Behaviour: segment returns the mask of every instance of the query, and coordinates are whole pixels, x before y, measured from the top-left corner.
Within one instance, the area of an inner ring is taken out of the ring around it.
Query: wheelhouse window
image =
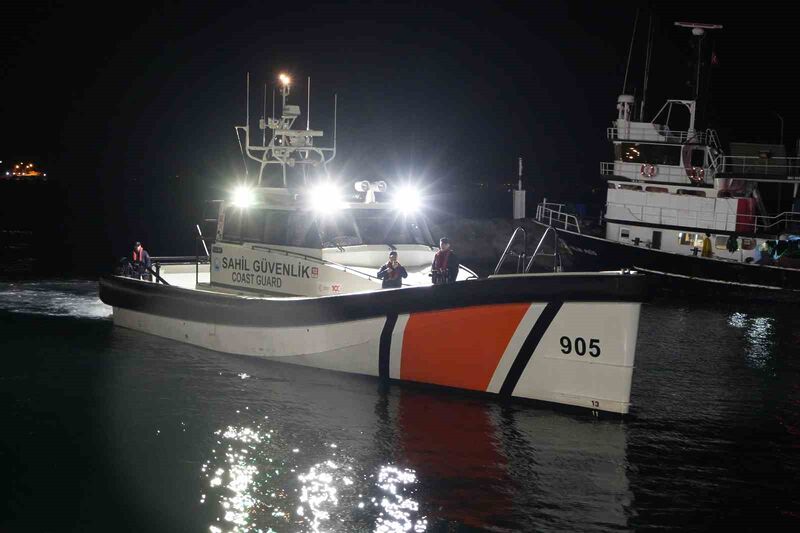
[[[223,230],[223,241],[259,243],[260,244],[300,247],[307,248],[320,248],[319,233],[315,220],[306,214],[291,211],[257,208],[242,209],[235,207],[228,207],[225,211],[225,222]]]
[[[241,229],[242,209],[237,207],[232,206],[226,208],[225,212],[223,232],[223,240],[228,241],[241,241]]]
[[[385,244],[389,245],[406,244],[433,245],[431,234],[423,217],[397,215],[396,213],[379,210],[354,210],[354,218],[364,244]]]
[[[751,250],[755,248],[756,246],[756,240],[751,238],[741,238],[741,248],[744,250]]]
[[[352,216],[349,212],[340,212],[331,216],[327,216],[319,220],[319,234],[322,247],[326,248],[348,246],[364,244]]]
[[[680,165],[681,155],[681,146],[659,144],[629,143],[617,143],[615,146],[615,159],[619,161],[634,163],[646,163],[660,165],[672,165],[676,166]]]

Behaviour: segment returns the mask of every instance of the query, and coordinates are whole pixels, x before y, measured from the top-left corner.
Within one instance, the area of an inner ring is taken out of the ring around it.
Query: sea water
[[[98,300],[95,281],[0,282],[0,472],[0,531],[382,531],[624,531],[651,528],[681,529],[800,528],[800,317],[795,308],[659,300],[643,306],[632,396],[633,410],[627,419],[602,419],[543,407],[500,403],[486,398],[401,385],[383,385],[373,378],[359,377],[217,353],[113,326],[110,309]]]

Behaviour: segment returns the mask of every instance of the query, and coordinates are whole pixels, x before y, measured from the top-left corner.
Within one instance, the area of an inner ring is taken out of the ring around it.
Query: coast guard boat
[[[430,266],[436,249],[414,190],[405,185],[394,190],[382,181],[361,180],[347,183],[332,180],[327,169],[337,150],[314,145],[324,132],[293,127],[301,109],[287,102],[291,80],[282,76],[282,116],[261,120],[261,127],[270,133],[270,143],[252,144],[249,122],[236,130],[245,136],[244,153],[260,165],[257,181],[237,188],[230,199],[218,204],[217,227],[205,263],[164,264],[154,270],[155,282],[116,276],[102,277],[99,288],[102,301],[113,307],[114,324],[227,353],[251,355],[270,360],[346,372],[576,406],[616,413],[628,413],[641,302],[646,288],[642,276],[630,272],[530,274],[531,264],[517,272],[481,279],[462,265],[455,283],[432,285]],[[409,273],[402,288],[382,290],[375,273],[394,249]]]
[[[800,157],[786,157],[784,146],[731,142],[729,155],[724,153],[715,130],[696,127],[697,92],[694,100],[668,100],[649,122],[641,118],[645,105],[642,101],[637,118],[637,103],[632,95],[619,95],[617,106],[618,114],[606,134],[614,149],[614,161],[601,163],[600,172],[607,184],[606,203],[600,226],[590,227],[562,204],[543,201],[537,208],[535,220],[543,226],[556,227],[565,252],[576,270],[596,270],[630,268],[656,276],[668,286],[724,293],[731,290],[769,297],[800,298]],[[675,23],[679,26],[691,28],[701,50],[704,31],[722,26],[693,23]],[[683,130],[670,123],[682,118],[688,126]]]

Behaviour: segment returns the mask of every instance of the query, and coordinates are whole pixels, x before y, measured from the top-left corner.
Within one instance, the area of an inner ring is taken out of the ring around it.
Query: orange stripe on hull
[[[443,311],[415,313],[410,316],[403,335],[401,367],[400,376],[403,380],[442,385],[473,390],[485,391],[509,342],[530,304],[506,304],[485,306]]]

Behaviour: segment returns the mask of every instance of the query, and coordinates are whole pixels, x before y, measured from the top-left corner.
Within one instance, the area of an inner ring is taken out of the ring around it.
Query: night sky
[[[338,154],[332,171],[347,179],[414,177],[440,191],[465,190],[482,181],[492,188],[515,179],[517,156],[525,159],[526,187],[538,196],[579,201],[601,184],[598,162],[612,158],[604,130],[615,116],[636,9],[642,7],[627,91],[641,95],[646,26],[652,13],[656,30],[646,119],[668,98],[690,97],[687,81],[694,57],[687,30],[672,26],[676,19],[724,24],[703,45],[714,48],[719,63],[710,74],[710,98],[704,108],[709,126],[718,128],[723,140],[778,142],[780,132],[779,112],[785,120],[784,139],[792,152],[800,124],[794,80],[798,48],[795,13],[778,3],[601,2],[427,3],[379,3],[177,2],[158,4],[83,4],[72,2],[5,2],[0,19],[2,114],[1,160],[30,159],[40,163],[65,189],[61,208],[70,234],[65,244],[87,258],[119,257],[137,239],[152,243],[157,255],[189,251],[191,225],[203,198],[221,197],[244,172],[233,126],[244,123],[246,72],[252,79],[251,115],[254,132],[261,112],[264,82],[273,84],[279,72],[288,71],[297,82],[294,102],[305,106],[305,77],[312,76],[311,126],[332,135],[334,92],[339,96]],[[462,205],[444,206],[457,215]]]

